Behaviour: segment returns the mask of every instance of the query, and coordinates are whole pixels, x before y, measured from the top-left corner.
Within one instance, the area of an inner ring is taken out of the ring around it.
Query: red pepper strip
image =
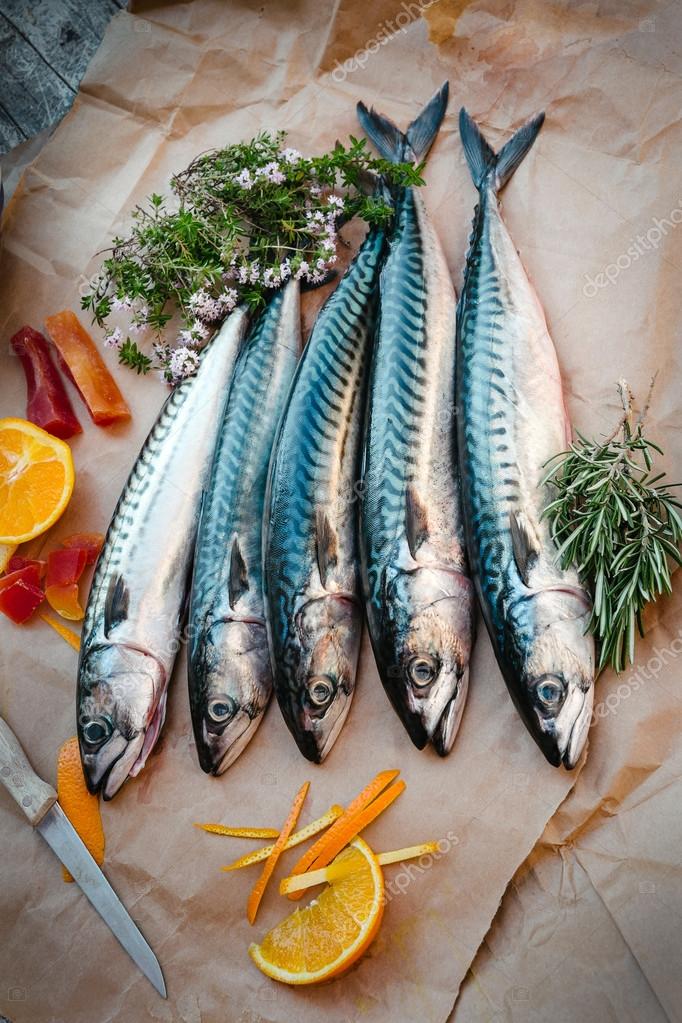
[[[95,424],[104,425],[129,420],[130,411],[115,382],[90,336],[72,311],[64,310],[45,320],[48,333],[59,354],[62,366],[79,391]]]
[[[72,548],[52,551],[48,554],[46,588],[57,586],[67,586],[77,582],[82,574],[87,561],[87,551],[82,548]]]
[[[39,584],[39,577],[38,568],[30,565],[24,568],[6,575],[0,578],[0,611],[17,624],[21,624],[28,619],[42,602],[45,596]]]
[[[66,584],[55,584],[46,586],[45,595],[51,607],[63,618],[74,621],[78,621],[84,618],[84,611],[79,602],[79,591],[77,582]]]
[[[77,418],[57,368],[53,363],[48,344],[43,335],[29,326],[24,326],[12,337],[10,342],[23,367],[27,384],[27,418],[53,435],[65,439],[83,431]]]
[[[91,565],[95,563],[103,545],[104,541],[104,536],[99,533],[76,533],[62,540],[61,543],[64,548],[72,548],[76,547],[85,550],[87,554],[86,564]]]
[[[47,562],[42,560],[34,559],[29,559],[19,555],[13,555],[8,562],[7,572],[12,573],[30,566],[35,566],[38,570],[40,580],[45,576],[47,568]]]

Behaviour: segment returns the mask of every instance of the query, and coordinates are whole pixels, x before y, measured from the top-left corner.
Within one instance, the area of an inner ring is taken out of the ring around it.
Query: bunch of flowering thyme
[[[266,302],[267,293],[291,278],[314,284],[323,282],[336,261],[338,221],[358,216],[370,223],[385,223],[392,214],[391,206],[379,195],[367,195],[359,185],[370,175],[382,176],[392,186],[422,185],[419,166],[391,163],[371,156],[364,141],[350,137],[348,147],[338,143],[332,152],[309,158],[285,145],[286,135],[263,133],[252,140],[202,154],[171,180],[171,197],[153,194],[133,211],[130,235],[113,239],[113,245],[82,304],[102,327],[113,312],[128,313],[128,329],[117,326],[107,329],[104,344],[118,349],[119,361],[144,374],[155,365],[172,384],[196,370],[199,350],[237,303],[246,303],[255,310]],[[172,341],[165,337],[167,326],[177,312],[181,325]],[[153,337],[149,353],[139,346],[144,335]]]

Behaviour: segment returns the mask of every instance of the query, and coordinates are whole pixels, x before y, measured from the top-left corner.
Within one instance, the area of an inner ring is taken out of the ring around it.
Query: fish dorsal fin
[[[326,586],[328,571],[336,565],[338,558],[338,539],[337,534],[330,522],[326,512],[318,508],[316,519],[316,548],[318,567],[322,585]]]
[[[523,511],[518,510],[510,512],[510,528],[513,552],[517,568],[526,586],[530,586],[529,578],[533,565],[537,561],[541,548],[541,544],[534,525]]]
[[[249,590],[248,569],[240,547],[238,538],[236,535],[233,541],[230,558],[230,566],[228,586],[228,597],[230,606],[234,609],[240,598]]]
[[[118,625],[127,619],[129,607],[129,592],[123,576],[119,575],[112,578],[109,585],[104,606],[104,630],[106,637]]]
[[[415,559],[418,549],[428,537],[428,513],[426,508],[415,488],[412,484],[408,484],[406,490],[405,521],[407,541],[411,556]]]

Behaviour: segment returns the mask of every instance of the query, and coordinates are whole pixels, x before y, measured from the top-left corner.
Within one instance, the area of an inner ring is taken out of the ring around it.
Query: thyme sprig
[[[362,185],[372,175],[381,176],[393,187],[421,185],[420,166],[392,164],[369,154],[366,141],[350,137],[348,145],[337,144],[331,152],[308,158],[285,145],[286,133],[262,133],[252,140],[204,153],[171,179],[169,198],[155,193],[133,210],[130,234],[115,239],[82,304],[103,327],[113,312],[127,311],[130,319],[126,333],[119,326],[107,331],[105,343],[118,349],[119,361],[145,374],[155,361],[173,383],[197,367],[197,351],[236,304],[244,301],[255,309],[264,304],[268,293],[292,276],[317,285],[325,279],[336,260],[337,224],[357,215],[373,225],[387,222],[393,210],[381,195],[367,194]],[[173,345],[164,340],[164,331],[177,312],[182,326]],[[155,336],[151,357],[142,351],[133,336],[149,331]]]
[[[564,569],[573,563],[593,593],[593,610],[587,628],[598,638],[600,671],[609,663],[618,672],[634,660],[636,630],[643,636],[642,612],[645,606],[662,594],[671,592],[670,561],[682,564],[679,546],[682,535],[681,502],[672,496],[670,488],[679,484],[663,484],[666,473],[654,471],[654,453],[664,454],[659,446],[644,436],[644,421],[649,405],[651,390],[643,411],[633,423],[633,396],[626,381],[619,381],[618,387],[624,412],[616,429],[606,440],[592,441],[579,434],[568,450],[552,459],[543,482],[555,487],[556,495],[544,512],[558,548],[558,558]]]

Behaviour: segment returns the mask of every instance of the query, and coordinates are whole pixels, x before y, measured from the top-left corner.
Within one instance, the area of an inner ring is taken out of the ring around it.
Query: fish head
[[[288,676],[285,686],[278,686],[278,699],[288,726],[304,756],[315,763],[321,763],[328,754],[340,732],[349,710],[353,695],[362,628],[362,613],[358,601],[353,597],[342,594],[326,594],[321,597],[307,601],[296,615],[297,643],[292,645],[294,656],[290,665],[284,666],[284,674]]]
[[[387,595],[384,608],[386,645],[379,668],[387,691],[414,744],[421,749],[430,740],[439,755],[445,756],[451,749],[459,727],[468,691],[469,665],[474,626],[472,584],[467,576],[449,569],[418,567],[397,576]]]
[[[206,773],[218,775],[224,772],[237,758],[249,742],[261,721],[272,691],[272,679],[265,626],[262,622],[229,619],[216,622],[202,634],[199,642],[190,650],[189,667],[189,690],[193,727],[200,765]]]
[[[586,632],[591,606],[587,593],[578,587],[557,587],[543,590],[533,598],[533,640],[526,646],[527,652],[522,666],[523,694],[526,706],[520,708],[527,726],[549,762],[554,766],[575,767],[584,749],[592,717],[595,668],[594,638]]]
[[[80,662],[78,683],[79,699],[77,729],[83,767],[88,788],[93,794],[102,791],[104,800],[112,798],[128,777],[138,775],[159,735],[165,714],[167,677],[164,668],[154,656],[139,649],[122,644],[100,644],[85,650]]]

